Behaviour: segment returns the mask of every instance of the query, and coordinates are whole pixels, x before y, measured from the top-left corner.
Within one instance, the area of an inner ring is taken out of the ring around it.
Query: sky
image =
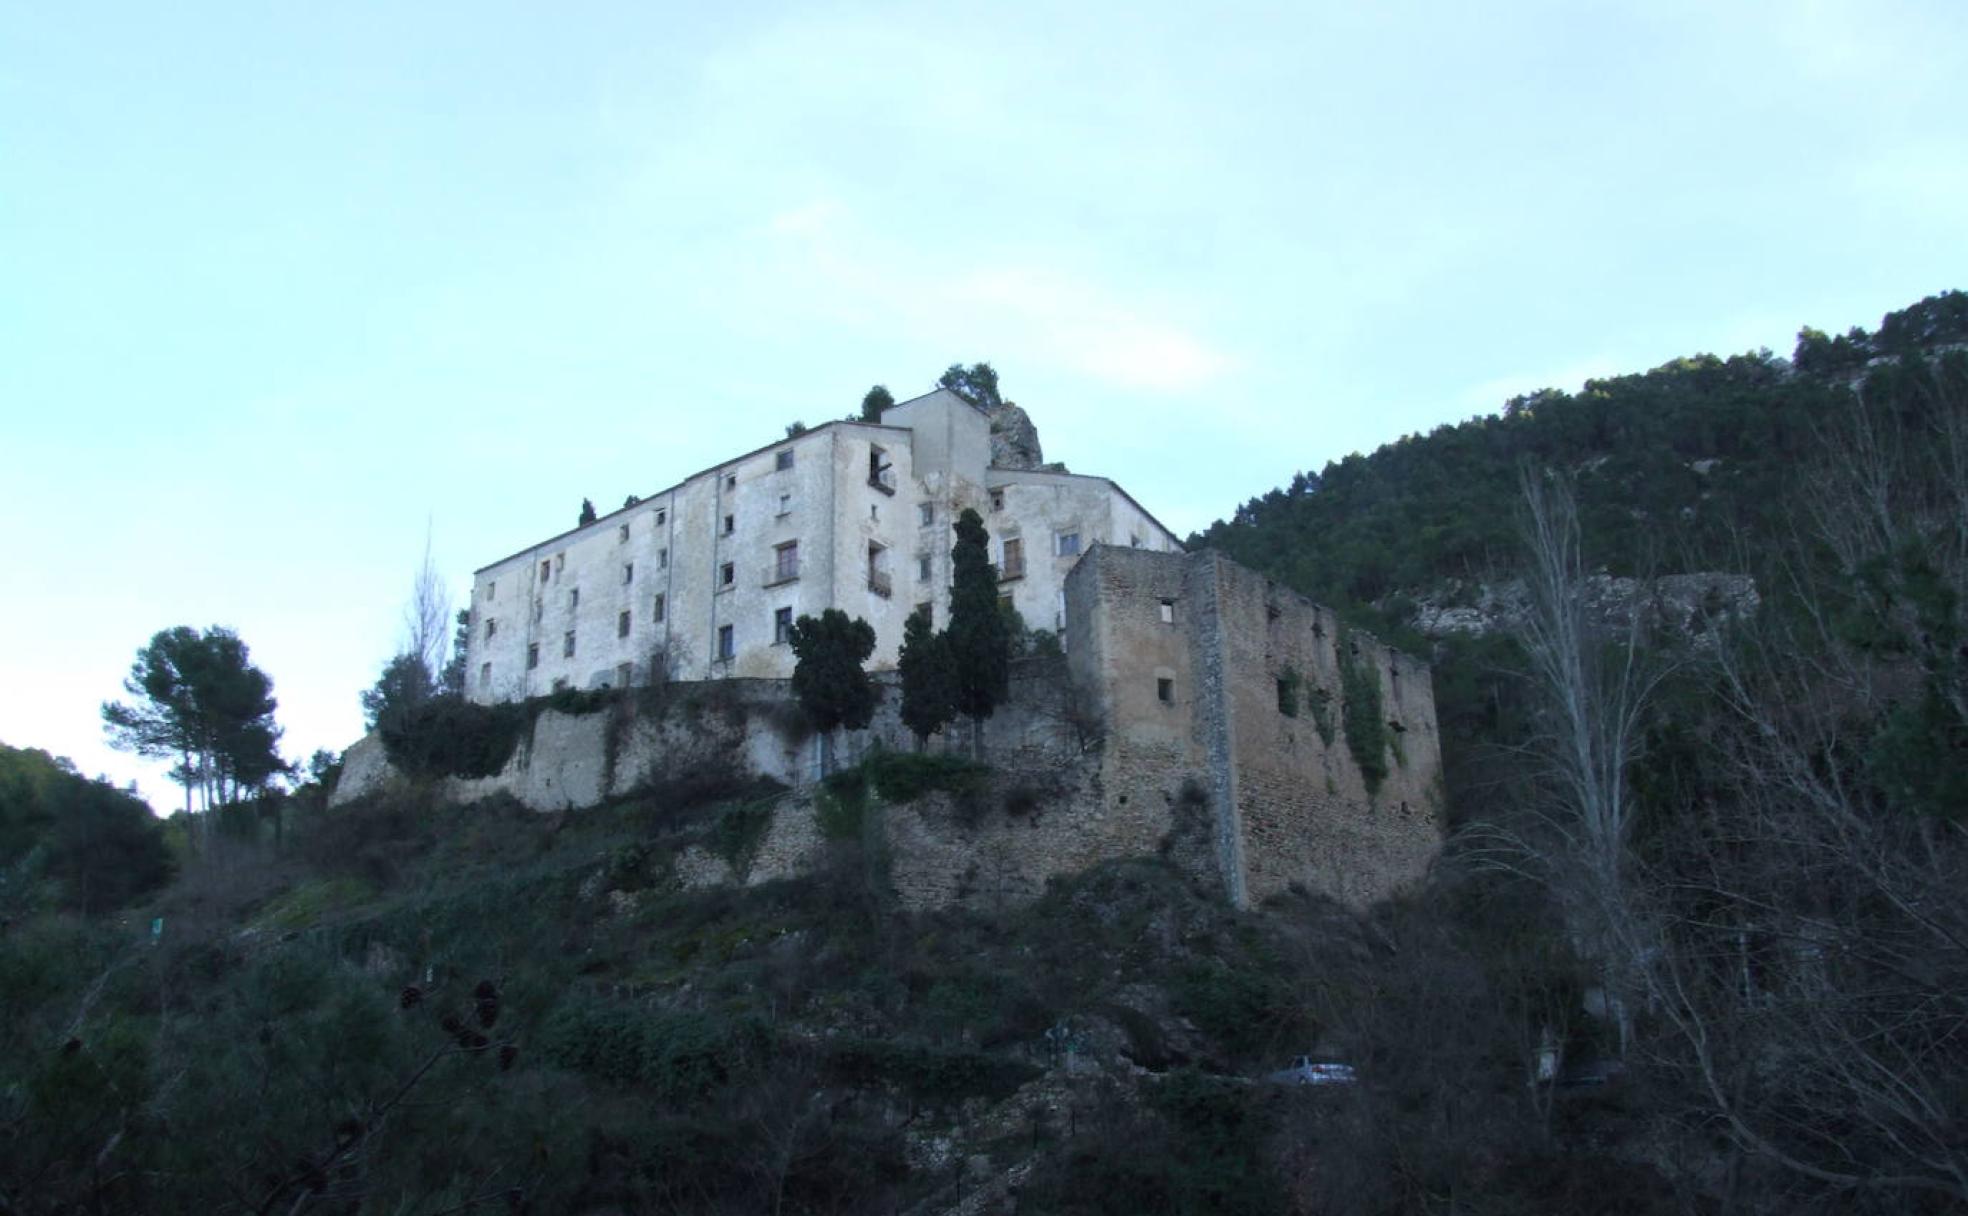
[[[358,697],[402,639],[402,610],[426,542],[461,607],[473,569],[572,525],[584,496],[605,511],[784,432],[851,413],[872,383],[914,396],[951,363],[989,360],[1038,425],[1048,458],[1115,479],[1182,535],[1309,468],[1499,407],[1512,395],[1708,352],[1789,351],[1803,324],[1839,332],[1968,279],[1968,6],[1955,0],[1207,4],[360,3],[108,4],[0,0],[0,531],[13,553],[0,587],[0,743],[44,748],[173,806],[161,769],[105,747],[99,712],[153,632],[180,624],[233,627],[274,682],[289,758],[345,748],[363,730]]]

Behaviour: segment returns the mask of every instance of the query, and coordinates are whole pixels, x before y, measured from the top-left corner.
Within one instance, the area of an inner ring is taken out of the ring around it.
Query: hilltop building
[[[466,693],[477,702],[520,700],[562,688],[624,687],[658,678],[790,677],[795,662],[786,638],[794,619],[833,607],[867,620],[876,630],[875,671],[894,666],[908,614],[926,604],[939,625],[947,620],[953,523],[965,507],[985,517],[1003,595],[1032,629],[1065,630],[1065,578],[1082,553],[1097,543],[1179,553],[1177,538],[1114,482],[1041,464],[1036,434],[1014,405],[994,416],[945,388],[883,410],[880,423],[831,422],[733,458],[593,522],[548,539],[476,571],[472,593]]]
[[[1332,612],[1213,551],[1192,553],[1113,482],[1045,465],[1031,421],[1013,405],[989,413],[944,389],[883,411],[881,423],[831,422],[709,468],[664,491],[478,570],[471,602],[468,691],[479,702],[515,700],[566,688],[624,687],[663,680],[706,681],[732,712],[671,719],[665,698],[623,703],[628,715],[544,711],[498,776],[452,782],[460,799],[504,792],[539,810],[597,805],[683,772],[752,770],[794,791],[775,811],[759,858],[740,871],[697,848],[678,862],[686,881],[754,881],[796,872],[823,856],[812,788],[821,749],[797,716],[784,714],[794,662],[786,634],[797,617],[837,607],[874,625],[874,669],[893,668],[907,615],[921,604],[947,620],[953,521],[967,507],[986,519],[1003,596],[1035,628],[1054,630],[1066,656],[1020,663],[1010,698],[985,725],[994,783],[983,799],[886,818],[895,889],[911,907],[1036,896],[1049,878],[1117,857],[1161,854],[1241,907],[1298,887],[1364,905],[1418,882],[1441,845],[1440,749],[1428,666],[1343,626]],[[351,749],[336,800],[358,797],[390,775],[379,739]],[[848,750],[915,746],[889,694]]]

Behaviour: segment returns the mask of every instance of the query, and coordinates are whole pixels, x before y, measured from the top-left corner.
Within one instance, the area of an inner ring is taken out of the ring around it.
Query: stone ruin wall
[[[1222,636],[1223,686],[1212,712],[1222,713],[1231,760],[1245,897],[1256,902],[1298,883],[1356,905],[1375,902],[1419,881],[1438,850],[1441,837],[1440,747],[1428,667],[1361,632],[1345,630],[1334,613],[1234,563],[1217,558],[1210,565]],[[1372,791],[1348,744],[1343,723],[1342,660],[1361,665],[1379,688],[1385,735],[1385,776]],[[1279,681],[1288,670],[1298,674],[1296,717],[1281,709]],[[1332,730],[1330,743],[1323,738],[1313,700],[1323,700]]]
[[[1343,631],[1334,613],[1217,554],[1172,555],[1100,546],[1078,565],[1069,581],[1073,667],[1084,686],[1097,689],[1110,734],[1104,760],[1109,808],[1146,802],[1170,809],[1173,853],[1196,873],[1214,873],[1230,899],[1242,906],[1298,884],[1354,904],[1370,903],[1420,881],[1440,844],[1440,755],[1428,667],[1362,633]],[[1371,792],[1344,738],[1339,652],[1343,637],[1351,661],[1367,666],[1379,684],[1388,737],[1387,777]],[[1299,676],[1296,717],[1280,709],[1279,679],[1289,669]],[[1330,743],[1322,738],[1312,699],[1322,693],[1333,731]],[[1172,681],[1172,700],[1162,701],[1160,680]]]

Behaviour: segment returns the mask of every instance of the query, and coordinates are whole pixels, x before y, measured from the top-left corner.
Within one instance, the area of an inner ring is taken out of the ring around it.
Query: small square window
[[[788,644],[790,640],[790,634],[793,623],[793,609],[789,607],[782,607],[775,610],[774,615],[774,645]]]
[[[777,516],[782,518],[790,514],[792,509],[791,507],[792,497],[790,494],[780,494],[778,500],[778,505]]]
[[[924,526],[934,525],[935,520],[935,513],[934,504],[926,502],[919,504],[919,525]]]
[[[536,642],[528,645],[527,652],[527,667],[529,671],[537,668],[539,664],[539,646]]]
[[[790,448],[781,450],[776,454],[775,466],[777,470],[787,470],[794,467],[795,459],[794,451]]]
[[[918,580],[927,582],[932,576],[932,557],[928,555],[920,555],[917,560],[918,564]]]
[[[577,610],[580,599],[580,592],[579,588],[574,588],[569,590],[568,606],[570,611]]]
[[[658,551],[658,569],[667,569],[669,565],[669,549],[663,548]]]
[[[626,638],[630,636],[632,619],[630,610],[623,610],[618,615],[618,638]]]
[[[1159,601],[1159,618],[1162,623],[1173,624],[1175,612],[1175,600],[1166,598]]]
[[[1157,678],[1157,697],[1160,702],[1172,704],[1174,699],[1174,680],[1167,678]]]
[[[489,687],[491,680],[491,666],[490,662],[481,663],[480,676],[481,688]]]
[[[994,489],[990,491],[990,510],[995,513],[1003,511],[1005,504],[1005,493],[1003,489]]]
[[[1058,556],[1076,556],[1081,552],[1080,535],[1076,532],[1065,532],[1057,534],[1056,540],[1056,552]]]
[[[724,487],[726,491],[735,491],[737,484],[737,476],[734,474],[726,474],[724,481]]]
[[[618,526],[618,543],[625,543],[629,540],[630,534],[630,527],[626,522]]]
[[[497,620],[492,618],[487,618],[486,625],[485,638],[490,639],[496,636],[497,626]]]
[[[733,586],[735,579],[735,563],[727,562],[720,567],[720,585],[726,587]]]
[[[659,623],[665,620],[666,600],[665,594],[658,594],[653,598],[651,618],[653,622]]]
[[[658,509],[655,515],[655,526],[662,527],[666,525],[667,517],[666,509]]]
[[[722,526],[722,531],[724,535],[730,535],[734,533],[735,529],[735,514],[727,514],[723,517]]]
[[[623,567],[623,583],[628,584],[633,582],[634,574],[634,563],[625,563]]]
[[[551,561],[542,561],[540,568],[539,578],[541,582],[545,582],[550,578],[552,569]]]
[[[1130,539],[1129,543],[1131,548],[1140,548],[1142,545],[1141,537],[1137,534],[1130,534]]]
[[[563,657],[571,657],[575,656],[576,640],[575,631],[570,630],[565,633],[563,639]]]
[[[716,651],[716,657],[720,660],[728,660],[734,657],[735,649],[734,626],[727,624],[719,627],[717,632]]]

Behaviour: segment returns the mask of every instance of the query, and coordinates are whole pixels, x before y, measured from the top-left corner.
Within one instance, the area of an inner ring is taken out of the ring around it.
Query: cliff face
[[[1036,428],[1026,411],[1011,401],[985,410],[990,426],[991,464],[996,467],[1020,470],[1037,470],[1044,464],[1041,442]]]

